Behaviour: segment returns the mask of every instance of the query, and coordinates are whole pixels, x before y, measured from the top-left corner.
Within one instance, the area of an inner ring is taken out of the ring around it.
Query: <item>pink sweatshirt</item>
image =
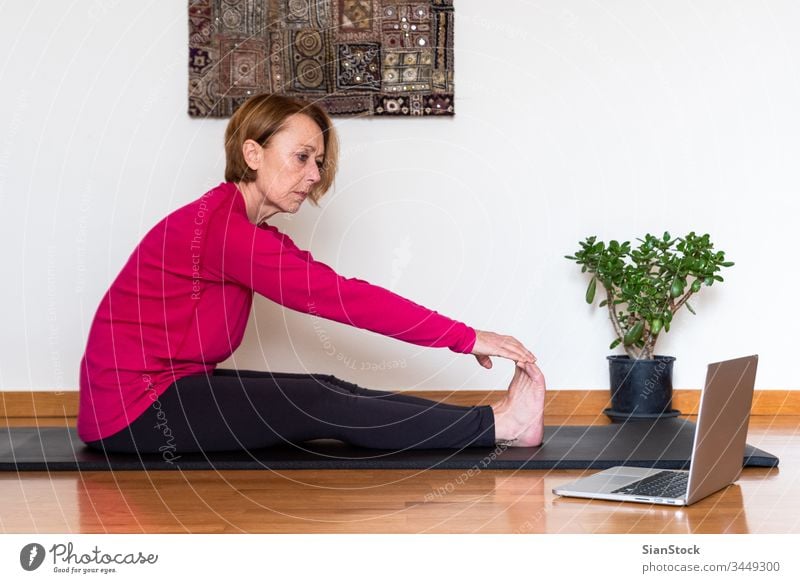
[[[418,345],[450,348],[453,352],[470,353],[477,337],[474,329],[363,280],[344,277],[295,246],[290,238],[271,225],[254,226],[248,219],[244,198],[234,183],[222,183],[198,199],[170,213],[146,234],[102,299],[90,329],[86,349],[80,365],[80,394],[77,430],[81,440],[92,441],[110,436],[129,425],[177,379],[186,376],[213,372],[217,364],[229,357],[241,342],[251,308],[254,291],[286,307],[372,331]]]

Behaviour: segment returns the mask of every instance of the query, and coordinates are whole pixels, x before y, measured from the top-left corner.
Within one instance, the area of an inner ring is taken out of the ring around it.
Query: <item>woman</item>
[[[147,233],[103,297],[92,325],[81,365],[78,435],[91,447],[112,452],[162,453],[165,459],[181,452],[241,450],[319,438],[337,438],[359,446],[386,449],[491,446],[500,441],[520,446],[538,445],[542,439],[542,416],[545,382],[532,353],[512,337],[476,330],[365,281],[340,276],[265,221],[278,213],[295,213],[307,198],[315,205],[331,185],[337,167],[338,141],[331,120],[321,108],[274,95],[257,95],[245,102],[230,119],[225,135],[226,181],[196,200],[172,212]],[[481,365],[491,368],[490,355],[513,359],[518,363],[507,396],[497,405],[472,407],[456,406],[390,392],[365,389],[332,376],[216,369],[241,343],[255,291],[289,308],[356,326],[422,346],[441,347],[475,355]]]

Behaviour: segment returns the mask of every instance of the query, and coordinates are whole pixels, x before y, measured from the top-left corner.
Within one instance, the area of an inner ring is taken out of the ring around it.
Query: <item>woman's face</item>
[[[320,180],[320,171],[324,158],[324,141],[321,128],[309,116],[302,114],[295,114],[287,118],[284,128],[272,136],[265,148],[260,148],[255,142],[248,140],[244,146],[245,158],[257,174],[255,185],[262,200],[263,211],[266,216],[279,212],[295,213],[299,209],[313,185]]]

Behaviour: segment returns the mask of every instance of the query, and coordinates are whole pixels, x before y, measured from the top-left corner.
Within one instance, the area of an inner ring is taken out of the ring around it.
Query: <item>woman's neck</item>
[[[264,203],[264,198],[259,192],[254,182],[249,183],[239,182],[235,184],[242,195],[245,203],[247,216],[251,223],[257,226],[266,221],[266,219],[279,212],[278,209]]]

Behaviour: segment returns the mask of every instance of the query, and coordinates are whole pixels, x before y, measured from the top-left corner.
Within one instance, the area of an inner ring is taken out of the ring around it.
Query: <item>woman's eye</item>
[[[302,153],[297,155],[298,159],[304,166],[310,157],[308,154]],[[314,160],[319,170],[322,171],[324,166],[324,161]]]

